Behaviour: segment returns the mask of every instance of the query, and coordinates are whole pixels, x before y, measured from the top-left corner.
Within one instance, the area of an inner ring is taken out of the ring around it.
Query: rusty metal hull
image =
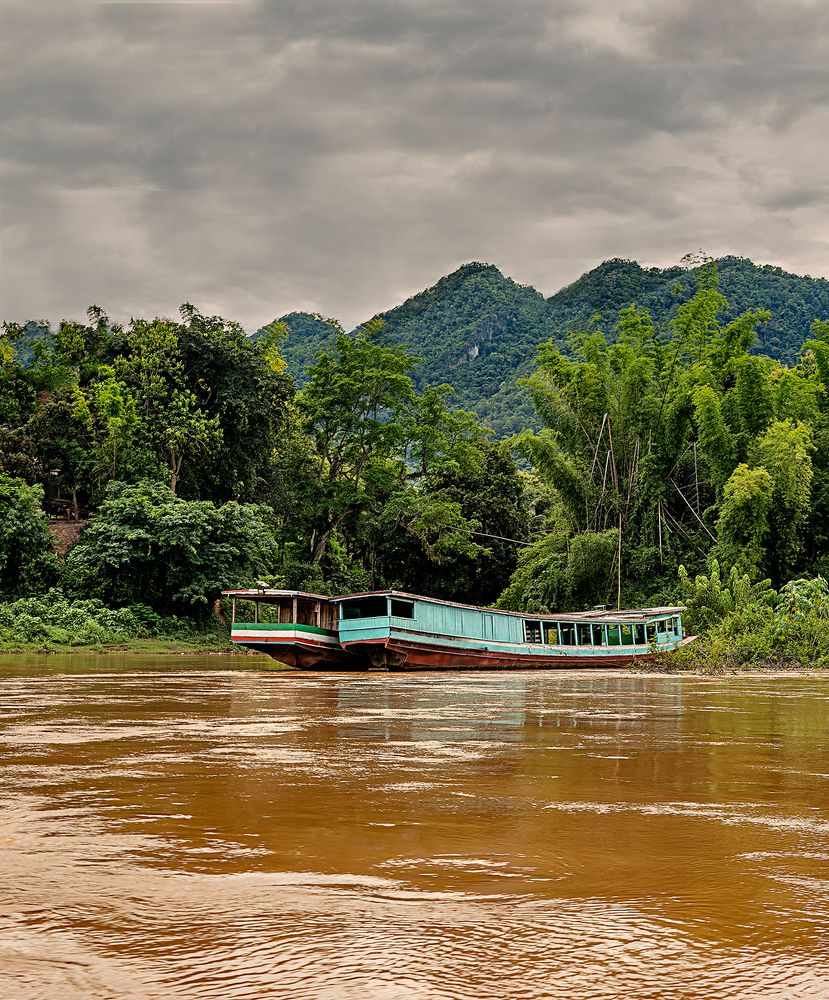
[[[347,651],[358,653],[370,661],[374,667],[390,670],[440,670],[541,668],[548,669],[571,668],[617,667],[652,662],[659,654],[639,652],[610,652],[594,656],[583,653],[574,655],[562,654],[510,652],[506,653],[494,650],[462,649],[431,643],[404,640],[395,637],[346,644]],[[692,641],[694,637],[686,637],[682,644]]]

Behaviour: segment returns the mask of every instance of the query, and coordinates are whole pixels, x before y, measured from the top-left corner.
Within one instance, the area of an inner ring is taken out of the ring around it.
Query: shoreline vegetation
[[[387,338],[380,317],[347,335],[335,320],[318,319],[331,333],[296,385],[284,360],[289,327],[276,321],[250,338],[239,325],[183,305],[180,321],[162,318],[117,324],[94,306],[84,322],[4,324],[0,336],[0,651],[227,652],[230,638],[221,590],[261,585],[326,594],[392,589],[518,612],[577,611],[608,603],[628,608],[685,604],[684,630],[700,639],[645,668],[649,672],[728,672],[745,669],[792,670],[829,667],[829,321],[816,317],[790,365],[756,353],[758,332],[771,318],[763,308],[732,316],[711,261],[694,268],[690,291],[677,282],[675,308],[659,323],[635,303],[619,309],[609,330],[598,316],[540,345],[533,371],[521,382],[536,412],[533,424],[499,442],[475,414],[455,407],[450,385],[418,385],[416,356]],[[484,345],[480,357],[499,350],[496,342]],[[467,357],[466,379],[480,361]]]

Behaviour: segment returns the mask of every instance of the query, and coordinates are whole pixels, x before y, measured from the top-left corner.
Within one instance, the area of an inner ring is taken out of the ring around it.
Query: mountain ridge
[[[384,321],[382,336],[387,343],[404,345],[421,360],[414,373],[416,384],[450,383],[455,390],[455,404],[476,411],[500,438],[536,422],[528,396],[516,381],[531,371],[537,346],[550,338],[564,345],[570,332],[594,323],[611,334],[623,307],[634,303],[649,310],[658,328],[665,330],[680,304],[696,290],[698,267],[647,268],[632,260],[611,257],[547,298],[530,285],[523,285],[506,276],[497,266],[483,262],[468,262],[399,305],[376,315]],[[829,280],[793,274],[773,265],[757,265],[748,258],[726,256],[717,260],[720,288],[731,305],[724,319],[730,319],[747,309],[770,309],[772,318],[759,331],[755,351],[788,363],[795,362],[813,319],[829,317]],[[291,332],[284,349],[290,372],[301,385],[304,370],[316,352],[329,346],[334,336],[322,316],[294,311],[281,317]]]

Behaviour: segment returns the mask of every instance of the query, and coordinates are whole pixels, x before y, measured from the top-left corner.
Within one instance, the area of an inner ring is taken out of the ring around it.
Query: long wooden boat
[[[308,669],[458,669],[528,667],[618,666],[647,661],[694,639],[684,635],[681,618],[683,607],[673,606],[623,611],[600,607],[591,611],[533,615],[472,606],[390,590],[333,597],[300,592],[262,589],[225,591],[232,599],[232,642],[266,652],[287,665]],[[253,609],[240,619],[238,612],[244,607]]]
[[[222,591],[232,599],[231,640],[233,644],[266,653],[288,666],[304,669],[368,669],[371,661],[357,653],[345,650],[340,643],[337,625],[338,607],[329,597],[307,592],[261,588]]]
[[[585,612],[533,615],[476,607],[393,591],[349,595],[334,599],[339,606],[339,639],[345,650],[367,657],[374,666],[390,669],[446,669],[528,667],[616,666],[651,660],[660,652],[674,649],[692,638],[684,636],[681,619],[682,607],[661,607],[626,611],[610,610],[604,607]]]

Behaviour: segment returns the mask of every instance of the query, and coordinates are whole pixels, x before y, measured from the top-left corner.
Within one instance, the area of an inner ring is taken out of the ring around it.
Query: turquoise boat
[[[303,592],[265,590],[225,591],[233,600],[232,642],[263,651],[292,666],[308,668],[366,669],[371,667],[390,670],[600,666],[618,666],[647,661],[693,640],[684,634],[681,617],[684,608],[676,606],[617,611],[602,605],[590,611],[533,615],[467,605],[391,590],[346,595],[333,598]],[[238,620],[236,603],[241,599],[253,606],[253,621]],[[269,610],[260,615],[262,604]]]
[[[585,612],[531,615],[453,603],[391,590],[334,598],[339,608],[339,639],[343,649],[369,659],[374,666],[390,669],[442,669],[532,667],[612,666],[647,660],[692,640],[684,635],[681,618],[683,607],[663,607],[624,611],[601,607]]]

